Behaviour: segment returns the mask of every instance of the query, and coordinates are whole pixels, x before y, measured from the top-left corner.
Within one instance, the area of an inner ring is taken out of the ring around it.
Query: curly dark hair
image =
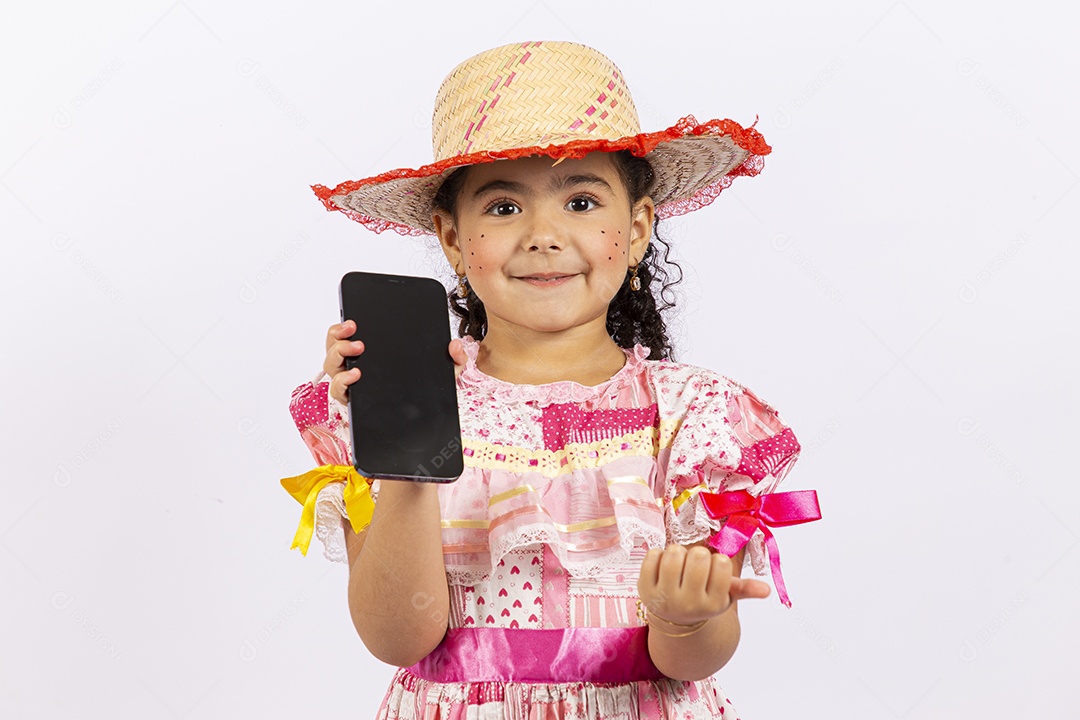
[[[617,345],[628,349],[639,343],[650,348],[651,359],[673,359],[673,348],[663,314],[675,307],[675,299],[671,289],[684,278],[681,267],[670,258],[671,246],[659,235],[659,219],[654,219],[652,239],[637,267],[637,275],[641,283],[641,291],[630,290],[630,271],[609,305],[606,324],[608,332]],[[632,205],[646,196],[654,177],[650,162],[623,150],[611,154]],[[458,332],[460,336],[469,335],[479,342],[487,332],[487,320],[484,305],[470,286],[466,298],[459,298],[455,289],[447,293],[451,311],[460,318]],[[455,217],[456,202],[469,168],[465,166],[455,171],[443,182],[433,200],[433,207]]]

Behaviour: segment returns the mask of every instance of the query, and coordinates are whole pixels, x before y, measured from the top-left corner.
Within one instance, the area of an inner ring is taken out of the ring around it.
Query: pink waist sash
[[[659,679],[665,677],[652,663],[647,647],[647,627],[575,627],[559,629],[451,628],[437,648],[421,661],[407,670],[415,676],[432,682],[464,682],[493,681],[539,683],[579,682],[618,683]]]

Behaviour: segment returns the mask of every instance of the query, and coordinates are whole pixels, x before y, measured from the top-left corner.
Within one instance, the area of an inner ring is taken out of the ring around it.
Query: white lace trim
[[[343,496],[344,482],[330,482],[318,494],[315,506],[315,534],[323,546],[323,556],[333,562],[347,563],[347,551],[343,521],[348,519]],[[371,491],[372,498],[377,500],[379,479],[372,480]]]
[[[628,561],[637,538],[644,540],[648,547],[662,549],[668,544],[688,545],[708,538],[721,529],[723,523],[709,517],[698,497],[694,495],[683,504],[678,512],[669,507],[666,516],[666,536],[655,527],[634,518],[619,518],[620,544],[618,550],[589,562],[561,561],[571,576],[578,578],[592,578]],[[315,534],[323,546],[323,557],[333,562],[348,563],[343,522],[347,517],[343,496],[344,483],[334,482],[324,487],[317,496],[315,511]],[[505,538],[491,549],[491,567],[446,565],[448,584],[469,586],[488,580],[498,563],[516,549],[539,543],[548,543],[554,550],[563,544],[551,526],[530,525]],[[750,565],[756,575],[762,576],[768,573],[768,558],[763,534],[759,529],[751,536],[743,566]]]
[[[446,566],[448,582],[454,585],[471,585],[487,580],[498,563],[516,549],[539,543],[549,544],[558,556],[566,555],[565,545],[551,526],[529,525],[504,538],[490,549],[490,566]],[[636,518],[621,518],[617,521],[620,532],[619,549],[589,562],[560,561],[570,575],[579,578],[594,578],[598,575],[627,562],[638,539],[644,540],[649,548],[665,548],[666,537],[661,530]],[[334,482],[324,487],[317,496],[315,510],[315,534],[323,546],[323,557],[333,562],[347,563],[347,556],[343,520],[347,518],[343,496],[344,483]]]
[[[323,545],[323,556],[333,562],[347,563],[347,554],[344,531],[342,520],[346,517],[346,513],[343,496],[344,483],[334,482],[326,485],[318,494],[315,507],[315,534]]]
[[[473,565],[446,565],[448,583],[455,585],[473,585],[487,580],[498,563],[516,549],[539,543],[548,544],[570,576],[577,578],[593,578],[616,567],[624,565],[630,560],[632,551],[639,540],[644,540],[648,547],[663,549],[665,545],[665,536],[663,531],[636,518],[619,518],[616,524],[620,532],[620,545],[603,556],[586,561],[576,562],[569,558],[565,545],[552,527],[539,524],[523,526],[490,547],[490,567],[480,567]]]

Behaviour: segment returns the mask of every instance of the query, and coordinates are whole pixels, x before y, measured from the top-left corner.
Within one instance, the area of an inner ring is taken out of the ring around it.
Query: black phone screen
[[[352,339],[364,342],[364,351],[359,357],[346,357],[345,367],[361,369],[361,377],[349,387],[349,408],[355,467],[365,477],[452,483],[463,473],[463,461],[454,366],[448,350],[450,335],[446,291],[440,282],[430,278],[351,272],[342,277],[340,288],[342,320],[352,319],[358,328]]]

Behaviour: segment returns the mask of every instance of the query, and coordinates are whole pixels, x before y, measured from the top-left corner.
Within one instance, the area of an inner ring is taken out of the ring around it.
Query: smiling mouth
[[[577,276],[574,274],[538,274],[540,275],[523,276],[516,278],[526,283],[535,286],[555,286],[559,285]]]

